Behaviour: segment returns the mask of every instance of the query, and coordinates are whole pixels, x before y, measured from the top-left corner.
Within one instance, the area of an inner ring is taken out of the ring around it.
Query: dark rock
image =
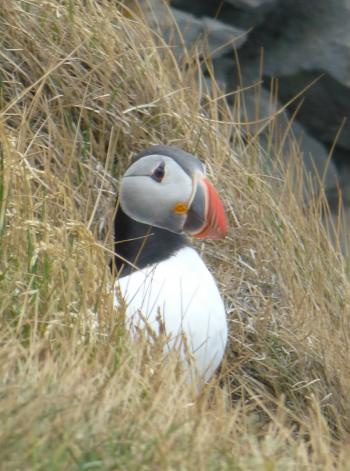
[[[247,40],[247,33],[243,30],[226,24],[220,21],[206,17],[202,18],[203,37],[207,37],[209,49],[212,58],[224,56],[227,52],[232,51],[233,47],[237,49],[241,47]]]
[[[228,3],[238,8],[247,9],[254,9],[267,6],[270,8],[277,3],[278,0],[226,0],[226,3]]]
[[[224,23],[213,18],[205,16],[197,17],[194,15],[175,8],[171,8],[167,6],[160,0],[153,0],[153,2],[142,2],[142,8],[151,26],[156,30],[160,30],[167,42],[174,47],[174,53],[178,56],[182,56],[184,46],[190,51],[195,45],[200,54],[214,58],[222,57],[234,48],[238,48],[242,46],[247,39],[247,35],[245,31],[239,28]]]
[[[264,68],[266,75],[278,76],[283,75],[292,75],[301,70],[323,70],[345,85],[350,85],[350,61],[345,59],[350,57],[350,0],[338,0],[334,2],[330,0],[284,0],[267,14],[265,23],[251,35],[249,47],[246,51],[257,55],[261,47],[265,49]]]
[[[301,72],[297,74],[289,76],[284,76],[279,79],[279,83],[280,97],[283,102],[293,100],[288,109],[294,112],[302,101],[301,105],[297,113],[297,118],[311,134],[330,147],[333,143],[340,129],[343,128],[337,140],[338,146],[350,150],[350,121],[343,122],[345,118],[349,118],[350,110],[350,89],[329,75],[316,70],[311,72]],[[301,98],[294,100],[295,95],[309,86],[315,80],[317,81],[302,94]]]
[[[279,2],[284,0],[228,0],[224,1],[220,0],[190,0],[172,0],[171,4],[172,6],[191,13],[199,17],[204,16],[212,17],[224,23],[232,25],[239,28],[246,29],[255,27],[263,22],[267,13]]]
[[[294,168],[296,172],[300,162],[303,162],[305,176],[313,178],[313,192],[305,179],[304,192],[304,198],[309,198],[311,194],[319,191],[321,183],[328,194],[335,195],[339,184],[339,180],[336,168],[333,161],[329,158],[327,148],[317,140],[310,136],[300,124],[291,118],[283,108],[282,104],[271,97],[269,92],[262,87],[259,91],[258,88],[245,90],[240,98],[241,103],[241,120],[247,124],[242,126],[246,133],[259,137],[259,142],[265,150],[265,155],[272,160],[269,166],[273,168],[276,159],[286,167]]]
[[[263,73],[265,77],[271,76],[279,78],[279,95],[283,103],[289,101],[314,81],[317,81],[302,95],[304,100],[296,118],[304,125],[308,132],[328,146],[333,142],[344,118],[350,117],[350,0],[337,0],[336,4],[329,0],[285,0],[266,17],[265,23],[252,33],[248,44],[243,49],[240,55],[243,73],[252,76],[255,72],[257,78],[260,60],[259,53],[260,48],[264,47],[264,64]],[[350,150],[350,123],[346,123],[344,128],[338,139],[338,144],[342,147]],[[291,112],[301,103],[297,100],[290,105]]]

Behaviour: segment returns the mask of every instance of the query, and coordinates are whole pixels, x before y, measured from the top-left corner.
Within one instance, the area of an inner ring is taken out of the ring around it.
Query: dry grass
[[[1,119],[0,242],[1,246],[0,357],[0,460],[2,470],[118,469],[123,470],[347,470],[350,454],[347,444],[350,430],[350,288],[345,261],[330,244],[320,223],[320,202],[304,211],[287,174],[283,179],[263,174],[261,152],[252,135],[245,138],[215,86],[210,97],[197,89],[204,85],[194,59],[181,69],[174,60],[171,50],[153,37],[141,21],[125,10],[119,12],[115,1],[4,1],[0,14],[1,54],[0,85]],[[133,152],[159,142],[176,144],[203,157],[227,205],[232,229],[226,242],[205,245],[207,259],[215,272],[229,309],[231,332],[230,347],[221,374],[221,388],[216,380],[197,397],[181,376],[173,357],[166,362],[143,339],[131,345],[123,328],[122,312],[114,312],[110,284],[112,280],[107,264],[111,251],[110,223],[114,205],[115,184]]]

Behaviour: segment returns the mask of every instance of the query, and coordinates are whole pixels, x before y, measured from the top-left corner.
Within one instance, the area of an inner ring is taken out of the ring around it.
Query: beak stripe
[[[201,181],[204,182],[206,202],[205,209],[206,207],[205,223],[198,233],[192,235],[197,238],[222,239],[227,235],[228,225],[226,216],[222,201],[221,200],[213,185],[205,178]]]

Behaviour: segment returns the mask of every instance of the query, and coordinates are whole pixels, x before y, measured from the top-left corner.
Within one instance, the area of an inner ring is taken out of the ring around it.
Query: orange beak
[[[201,239],[222,239],[227,235],[228,229],[228,224],[223,204],[217,192],[214,187],[206,177],[200,177],[197,181],[197,186],[195,194],[188,213],[188,217],[184,229],[194,237]]]

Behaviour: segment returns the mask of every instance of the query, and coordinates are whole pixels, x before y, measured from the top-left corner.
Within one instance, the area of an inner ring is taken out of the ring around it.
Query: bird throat
[[[160,228],[140,223],[132,219],[126,215],[119,205],[117,211],[114,223],[114,244],[115,254],[114,261],[116,272],[121,276],[125,276],[137,270],[153,264],[158,263],[170,257],[182,248],[188,245],[188,241],[185,235],[181,234],[177,234]]]

